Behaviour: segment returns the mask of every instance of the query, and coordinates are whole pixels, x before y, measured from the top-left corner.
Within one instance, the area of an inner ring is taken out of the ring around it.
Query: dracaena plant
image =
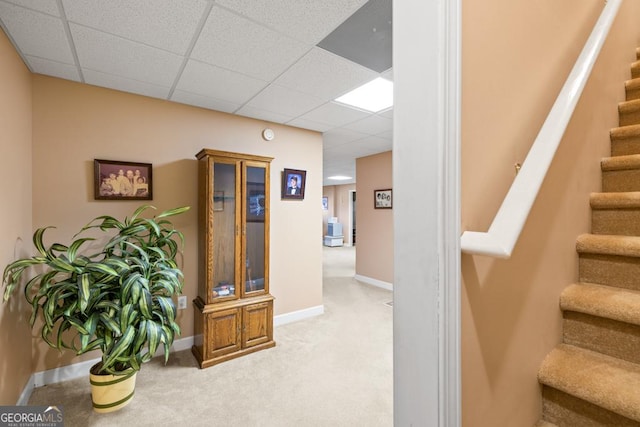
[[[29,258],[19,259],[6,266],[3,273],[4,301],[8,300],[25,279],[24,294],[32,309],[30,324],[32,328],[40,325],[42,338],[54,349],[71,349],[79,355],[98,348],[102,351],[101,367],[95,373],[120,373],[127,370],[139,370],[142,363],[149,361],[161,344],[164,348],[165,364],[168,359],[170,346],[180,333],[173,296],[182,293],[183,274],[175,261],[184,244],[184,237],[167,218],[187,211],[190,207],[181,207],[165,211],[151,218],[142,217],[143,212],[153,206],[146,205],[138,208],[131,217],[120,221],[111,216],[99,216],[81,229],[68,246],[58,243],[45,246],[43,239],[48,227],[37,229],[32,239],[38,254]],[[95,232],[107,234],[101,241],[107,241],[96,251],[97,237],[82,237]],[[35,322],[39,314],[43,322]]]

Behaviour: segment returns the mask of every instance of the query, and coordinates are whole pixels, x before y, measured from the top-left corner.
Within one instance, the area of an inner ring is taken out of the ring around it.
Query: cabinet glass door
[[[267,276],[265,261],[265,249],[268,218],[268,195],[266,183],[266,170],[264,166],[247,165],[245,169],[246,188],[245,213],[245,250],[244,267],[245,283],[244,293],[249,294],[256,292],[264,293],[266,285]]]
[[[213,227],[214,231],[212,240],[213,268],[212,298],[232,297],[236,296],[236,270],[235,266],[236,240],[236,202],[237,168],[235,163],[224,163],[216,162],[213,167]]]

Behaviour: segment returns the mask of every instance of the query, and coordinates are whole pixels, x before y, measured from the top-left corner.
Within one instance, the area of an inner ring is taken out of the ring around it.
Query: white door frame
[[[460,202],[459,176],[460,150],[460,57],[461,0],[403,0],[393,2],[394,133],[393,138],[394,240],[394,425],[456,427],[461,425],[460,362]]]

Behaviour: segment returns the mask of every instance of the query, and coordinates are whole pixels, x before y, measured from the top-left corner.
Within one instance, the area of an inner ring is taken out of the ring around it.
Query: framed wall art
[[[123,161],[94,159],[94,198],[97,200],[152,200],[152,164]]]
[[[306,180],[306,171],[291,169],[284,169],[282,177],[282,199],[296,199],[300,200],[304,199],[305,186]]]
[[[382,190],[374,190],[374,209],[392,209],[392,189],[386,189]]]

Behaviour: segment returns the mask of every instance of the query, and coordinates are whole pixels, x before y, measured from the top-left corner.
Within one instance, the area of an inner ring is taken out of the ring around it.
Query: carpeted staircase
[[[577,251],[579,255],[579,283],[568,286],[560,296],[560,305],[563,312],[563,343],[557,346],[544,360],[538,375],[543,395],[543,414],[538,426],[570,426],[574,427],[611,426],[619,427],[640,426],[640,48],[635,54],[639,60],[631,65],[632,79],[626,82],[626,101],[619,105],[619,127],[611,131],[611,157],[602,160],[602,193],[591,194],[592,222],[592,233],[579,236],[577,240]]]

